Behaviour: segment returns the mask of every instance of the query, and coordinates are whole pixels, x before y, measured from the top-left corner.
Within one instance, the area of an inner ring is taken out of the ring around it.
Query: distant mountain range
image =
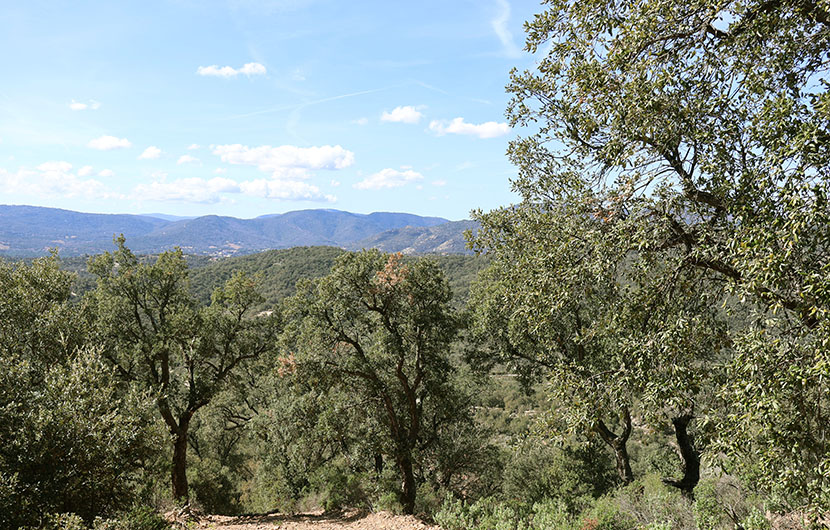
[[[0,255],[15,256],[34,256],[46,254],[50,248],[57,248],[62,256],[72,256],[98,253],[113,249],[113,237],[123,233],[127,239],[127,244],[135,253],[156,253],[178,246],[186,253],[216,256],[230,256],[298,246],[325,245],[351,249],[376,248],[389,252],[454,254],[465,252],[463,231],[477,226],[471,221],[451,222],[443,218],[418,216],[413,214],[379,212],[368,214],[357,214],[330,209],[304,210],[245,219],[212,215],[193,218],[184,218],[162,214],[135,215],[123,214],[91,214],[44,207],[0,205]]]

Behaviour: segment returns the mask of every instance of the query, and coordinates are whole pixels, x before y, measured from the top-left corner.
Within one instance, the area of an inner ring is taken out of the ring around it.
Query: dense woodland
[[[520,172],[513,184],[521,202],[475,216],[482,226],[468,241],[480,256],[405,256],[310,246],[212,262],[173,251],[153,256],[135,256],[122,236],[111,250],[81,263],[49,258],[0,265],[0,528],[165,528],[158,512],[172,508],[227,514],[355,507],[418,514],[448,530],[474,528],[610,529],[830,528],[830,211],[827,200],[830,183],[830,5],[826,1],[630,2],[548,0],[527,27],[527,50],[541,55],[536,70],[510,74],[508,118],[520,134],[507,153]]]

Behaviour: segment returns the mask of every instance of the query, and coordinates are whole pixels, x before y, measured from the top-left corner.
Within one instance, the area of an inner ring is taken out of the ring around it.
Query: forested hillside
[[[275,307],[279,301],[294,294],[298,280],[322,277],[329,272],[337,257],[344,253],[342,249],[330,247],[297,247],[289,249],[268,251],[245,256],[222,259],[209,262],[200,262],[195,266],[190,278],[191,289],[198,299],[204,303],[209,303],[212,291],[229,279],[235,271],[242,271],[257,277],[265,300],[262,305],[262,309]],[[459,303],[466,301],[471,283],[486,263],[486,259],[473,256],[448,255],[431,256],[445,273],[454,294]]]

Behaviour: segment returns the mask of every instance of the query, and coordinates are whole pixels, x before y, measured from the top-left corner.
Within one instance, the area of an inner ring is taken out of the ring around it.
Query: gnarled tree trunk
[[[186,462],[188,442],[187,439],[189,424],[186,423],[182,426],[180,426],[174,436],[174,449],[171,472],[172,490],[173,498],[177,500],[182,499],[187,500],[189,495],[187,478],[186,473]]]
[[[623,431],[619,435],[611,431],[602,420],[598,420],[596,424],[596,428],[603,441],[611,448],[614,453],[617,473],[624,484],[630,484],[633,480],[633,474],[630,465],[630,459],[627,449],[627,442],[631,434],[632,426],[630,411],[626,408],[623,412],[623,418],[624,424]]]
[[[686,414],[672,419],[680,455],[683,462],[683,470],[684,474],[681,480],[665,478],[663,482],[668,485],[680,489],[683,495],[693,500],[693,491],[700,479],[700,454],[694,446],[694,439],[688,432],[688,426],[690,422],[694,417],[690,414]]]
[[[414,514],[415,509],[416,491],[417,488],[413,468],[411,456],[408,451],[404,454],[400,454],[397,459],[397,463],[403,479],[401,495],[400,499],[404,513],[409,515]]]

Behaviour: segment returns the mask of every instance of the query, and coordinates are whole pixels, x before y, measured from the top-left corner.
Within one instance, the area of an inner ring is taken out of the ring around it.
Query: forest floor
[[[394,515],[387,512],[370,513],[360,512],[348,512],[343,514],[335,515],[319,513],[251,515],[247,516],[225,516],[211,515],[200,517],[197,521],[187,524],[185,528],[197,530],[324,530],[440,530],[439,527],[427,524],[413,516]]]

